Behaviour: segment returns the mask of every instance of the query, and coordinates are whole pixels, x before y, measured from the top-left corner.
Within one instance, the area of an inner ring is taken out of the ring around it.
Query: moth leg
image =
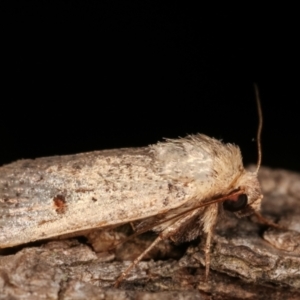
[[[211,243],[214,231],[215,225],[217,221],[218,211],[218,204],[213,204],[206,209],[202,218],[203,226],[203,231],[207,234],[204,252],[205,252],[205,278],[206,282],[208,280],[210,265],[210,253]]]
[[[136,230],[135,226],[133,222],[130,222],[130,226],[133,231],[135,232]]]
[[[267,226],[275,228],[284,230],[288,230],[288,228],[284,226],[279,225],[263,217],[259,212],[255,211],[254,214],[259,222],[262,224],[267,225]]]
[[[210,267],[210,253],[211,241],[213,233],[213,230],[209,231],[206,238],[205,251],[205,281],[209,280],[208,279]]]
[[[115,282],[114,287],[116,287],[117,288],[124,279],[135,266],[141,261],[144,256],[160,242],[163,238],[160,236],[158,236],[147,249],[140,254],[129,266],[126,270],[122,272],[122,273]]]

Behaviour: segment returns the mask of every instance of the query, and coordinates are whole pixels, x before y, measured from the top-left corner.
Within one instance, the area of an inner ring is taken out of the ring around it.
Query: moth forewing
[[[193,192],[192,185],[186,186],[181,182],[174,182],[171,189],[169,181],[159,173],[160,165],[155,158],[149,147],[99,151],[74,155],[43,158],[32,160],[21,160],[0,168],[0,248],[10,247],[30,242],[95,228],[101,228],[113,226],[153,216],[184,204]]]

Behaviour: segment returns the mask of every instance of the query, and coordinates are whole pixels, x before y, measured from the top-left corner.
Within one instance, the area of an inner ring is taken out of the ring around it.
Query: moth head
[[[258,181],[257,176],[261,163],[262,159],[261,140],[261,134],[263,122],[263,118],[260,98],[258,88],[256,84],[254,86],[255,90],[259,121],[257,136],[258,157],[257,166],[255,172],[244,172],[237,180],[234,185],[234,189],[235,188],[242,193],[234,193],[234,197],[228,197],[228,199],[223,202],[223,208],[233,212],[239,217],[247,216],[255,212],[260,210],[261,202],[263,195],[262,196],[260,185]]]
[[[224,209],[235,213],[238,217],[246,216],[260,210],[261,202],[263,195],[262,196],[260,185],[257,178],[257,173],[245,172],[238,179],[236,183],[237,188],[240,193],[236,193],[231,197],[229,196],[223,203],[223,207]]]

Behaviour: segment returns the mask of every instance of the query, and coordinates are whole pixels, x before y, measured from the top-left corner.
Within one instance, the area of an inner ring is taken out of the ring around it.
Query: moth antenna
[[[168,218],[163,219],[162,221],[156,222],[132,234],[116,244],[107,250],[112,250],[116,248],[118,246],[146,232],[147,232],[157,226],[177,218],[186,214],[196,209],[218,203],[223,202],[230,196],[230,197],[239,195],[245,192],[242,190],[237,190],[227,195],[221,196],[218,198],[206,202],[196,206],[188,209],[182,212]]]
[[[258,173],[259,169],[261,165],[262,157],[261,139],[261,135],[263,123],[263,117],[261,104],[258,87],[256,86],[258,85],[254,84],[255,94],[257,104],[258,116],[259,120],[258,127],[257,136],[257,140],[258,158],[257,165],[255,173]]]

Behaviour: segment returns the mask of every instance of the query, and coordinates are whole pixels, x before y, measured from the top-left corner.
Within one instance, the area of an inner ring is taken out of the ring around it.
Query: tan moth
[[[205,249],[206,277],[208,276],[210,261],[210,246],[215,225],[223,209],[232,211],[239,217],[260,211],[262,196],[257,174],[261,159],[260,143],[261,119],[260,103],[258,104],[260,116],[260,125],[258,133],[259,161],[255,172],[246,171],[243,166],[240,149],[232,144],[226,144],[202,134],[193,135],[178,139],[170,139],[145,148],[132,148],[98,151],[74,155],[43,158],[32,160],[21,160],[0,168],[0,248],[5,248],[71,233],[77,233],[96,228],[108,228],[135,221],[137,232],[142,232],[149,227],[159,235],[154,242],[125,270],[116,283],[117,286],[134,266],[160,241],[168,238],[175,242],[191,241],[201,235],[206,237]]]

